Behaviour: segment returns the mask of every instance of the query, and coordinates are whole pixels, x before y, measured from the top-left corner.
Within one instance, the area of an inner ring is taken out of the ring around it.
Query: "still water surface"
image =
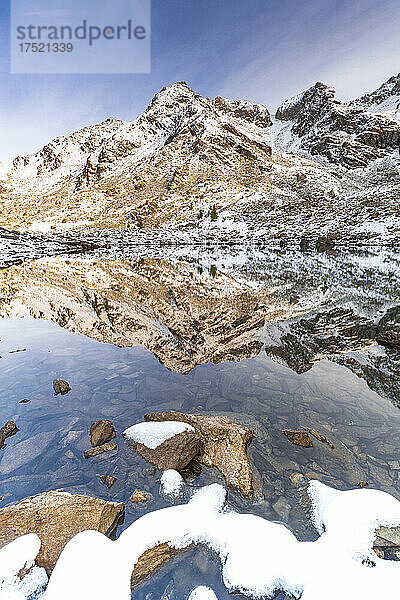
[[[290,475],[298,472],[340,489],[355,488],[360,480],[400,498],[400,411],[391,401],[372,390],[364,379],[345,367],[322,357],[308,372],[299,374],[268,357],[263,347],[253,358],[201,364],[182,374],[162,365],[156,356],[142,346],[122,348],[67,331],[49,320],[22,316],[0,319],[0,421],[15,420],[19,428],[18,434],[9,439],[0,457],[0,495],[4,496],[1,506],[40,492],[59,488],[126,503],[125,528],[144,512],[163,507],[168,503],[159,495],[158,472],[126,446],[120,432],[141,420],[146,412],[172,409],[184,412],[227,415],[232,420],[253,428],[256,435],[249,449],[249,456],[259,484],[254,501],[248,501],[229,490],[228,501],[233,508],[285,523],[300,539],[311,540],[317,537],[301,504]],[[221,600],[229,596],[221,582],[218,562],[210,552],[198,548],[179,557],[162,569],[135,594],[138,599],[184,598],[196,584],[212,585]],[[90,447],[88,430],[92,422],[102,418],[111,418],[117,429],[118,450],[85,461],[82,453]],[[312,428],[329,439],[336,448],[315,441],[313,448],[296,447],[287,440],[281,430],[302,427]],[[200,476],[188,482],[189,487],[223,480],[217,471],[204,468]],[[66,395],[53,397],[52,379],[66,379],[73,389]],[[150,492],[151,500],[144,505],[130,503],[129,498],[136,488]],[[97,478],[98,474],[118,477],[110,491]],[[29,403],[19,404],[21,399],[30,399]]]

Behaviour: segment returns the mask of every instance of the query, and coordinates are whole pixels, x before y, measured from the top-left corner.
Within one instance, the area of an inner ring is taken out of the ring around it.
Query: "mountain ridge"
[[[91,227],[176,228],[218,237],[219,233],[231,231],[243,236],[249,232],[265,239],[267,235],[274,239],[310,236],[329,236],[333,239],[359,229],[362,238],[395,240],[398,230],[397,188],[400,177],[398,150],[400,139],[400,123],[383,113],[373,113],[368,109],[380,98],[393,99],[400,82],[398,75],[371,94],[347,105],[336,99],[333,89],[320,82],[282,104],[273,116],[264,105],[242,100],[201,97],[183,81],[162,89],[154,97],[145,111],[131,122],[109,118],[99,124],[85,127],[69,135],[55,138],[35,154],[15,158],[6,177],[0,173],[0,213],[4,226],[20,230],[47,231]]]
[[[372,92],[364,95],[350,102],[350,106],[360,107],[371,110],[371,112],[378,113],[384,113],[391,117],[393,120],[400,121],[400,73],[391,77],[378,88]]]

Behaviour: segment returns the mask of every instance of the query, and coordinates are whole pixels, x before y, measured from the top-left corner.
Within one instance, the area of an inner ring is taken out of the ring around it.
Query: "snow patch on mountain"
[[[6,178],[8,174],[12,167],[12,162],[10,161],[6,161],[8,162],[0,162],[0,180]]]

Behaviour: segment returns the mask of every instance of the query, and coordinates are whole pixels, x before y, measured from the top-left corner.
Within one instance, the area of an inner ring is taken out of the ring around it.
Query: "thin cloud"
[[[152,46],[153,63],[151,75],[102,76],[12,76],[6,73],[8,66],[4,58],[8,51],[5,38],[0,41],[0,54],[3,58],[3,73],[0,93],[0,160],[36,151],[52,138],[111,117],[133,120],[147,105],[159,88],[183,79],[201,95],[243,98],[263,103],[272,111],[284,100],[320,80],[336,88],[340,99],[349,100],[375,88],[399,70],[400,40],[400,3],[396,0],[299,0],[210,0],[153,0]]]

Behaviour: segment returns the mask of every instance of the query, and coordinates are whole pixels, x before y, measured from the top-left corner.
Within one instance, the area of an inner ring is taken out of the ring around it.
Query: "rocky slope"
[[[3,224],[14,229],[48,231],[74,228],[118,226],[149,230],[161,227],[189,232],[194,238],[252,236],[262,241],[302,239],[342,240],[394,242],[398,237],[400,219],[398,204],[400,123],[383,111],[372,113],[372,109],[395,95],[398,83],[396,78],[383,89],[347,106],[336,99],[332,89],[321,83],[283,103],[273,117],[265,106],[246,101],[202,98],[182,82],[160,91],[143,114],[131,122],[110,119],[52,141],[36,154],[16,158],[7,173],[0,176],[0,213]]]
[[[325,156],[330,162],[340,164],[349,168],[364,167],[374,160],[386,157],[385,150],[398,149],[400,138],[400,125],[383,115],[373,114],[361,108],[347,106],[336,99],[334,90],[322,83],[317,82],[313,87],[301,94],[286,101],[277,111],[276,116],[278,120],[292,122],[291,132],[299,138],[301,147],[307,150],[313,155]]]

